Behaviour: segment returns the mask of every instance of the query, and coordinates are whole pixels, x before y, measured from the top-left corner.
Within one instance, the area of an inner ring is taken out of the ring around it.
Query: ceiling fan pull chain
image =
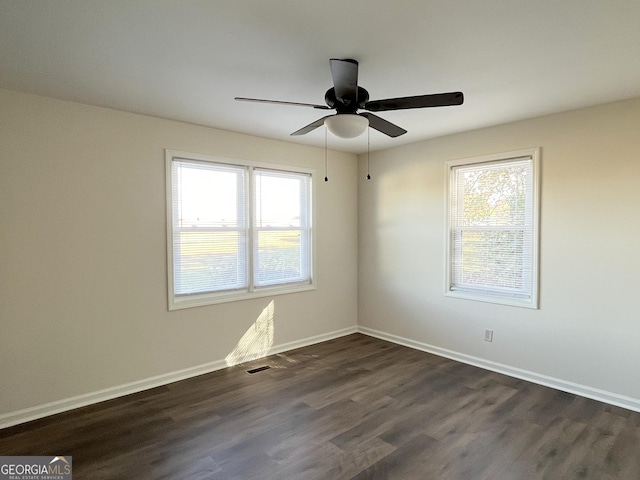
[[[324,181],[327,182],[328,182],[327,170],[327,128],[325,124],[325,167],[325,174]]]
[[[369,160],[370,154],[370,129],[367,129],[367,177],[366,175],[367,180],[370,180],[371,178],[369,171],[370,169],[370,158]]]

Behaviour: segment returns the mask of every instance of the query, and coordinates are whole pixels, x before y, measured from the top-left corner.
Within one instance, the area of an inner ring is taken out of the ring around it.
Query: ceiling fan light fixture
[[[325,119],[324,122],[329,132],[338,137],[343,138],[354,138],[362,134],[366,130],[369,125],[369,121],[366,117],[355,114],[336,114]]]

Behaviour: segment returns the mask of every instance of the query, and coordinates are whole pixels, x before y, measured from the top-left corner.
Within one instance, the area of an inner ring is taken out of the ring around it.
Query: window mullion
[[[254,168],[250,166],[248,168],[248,188],[247,192],[248,200],[248,227],[247,244],[248,248],[247,253],[248,277],[248,289],[250,293],[254,291],[255,285],[255,255],[257,239],[256,240],[257,230],[255,223],[256,216],[255,214],[256,204]]]

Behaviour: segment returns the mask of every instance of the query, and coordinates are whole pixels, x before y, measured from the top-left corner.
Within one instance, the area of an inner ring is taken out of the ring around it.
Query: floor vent
[[[247,373],[252,374],[253,374],[272,368],[269,366],[263,366],[261,367],[256,368],[249,370],[247,370]]]

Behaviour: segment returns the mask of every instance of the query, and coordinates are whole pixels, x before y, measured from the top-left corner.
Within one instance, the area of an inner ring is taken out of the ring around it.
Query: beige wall
[[[355,327],[357,315],[357,161],[354,155],[332,152],[330,156],[330,183],[323,182],[324,150],[225,132],[219,130],[2,90],[0,92],[0,415],[73,397],[224,359],[272,299],[275,306],[274,345],[283,345]],[[252,160],[316,168],[317,287],[314,291],[169,312],[167,306],[165,190],[165,148]]]
[[[451,136],[371,154],[372,181],[364,181],[365,157],[360,158],[360,172],[352,155],[332,151],[330,158],[331,182],[323,183],[323,150],[89,106],[0,90],[0,416],[225,359],[272,299],[275,303],[274,346],[292,344],[354,327],[357,319],[361,327],[466,356],[626,397],[640,404],[637,367],[640,363],[640,319],[637,296],[640,289],[640,137],[640,98]],[[318,287],[316,291],[168,312],[167,307],[164,148],[317,168]],[[542,146],[540,311],[444,297],[444,162],[451,159]],[[494,343],[483,342],[484,328],[494,329]]]
[[[359,326],[465,356],[551,378],[628,398],[640,408],[640,306],[640,98],[450,136],[371,154],[372,180],[359,189]],[[539,311],[444,297],[444,163],[448,160],[538,146],[542,147],[540,305]],[[483,329],[494,329],[494,343],[483,342]],[[367,166],[363,156],[360,165],[361,176]]]

